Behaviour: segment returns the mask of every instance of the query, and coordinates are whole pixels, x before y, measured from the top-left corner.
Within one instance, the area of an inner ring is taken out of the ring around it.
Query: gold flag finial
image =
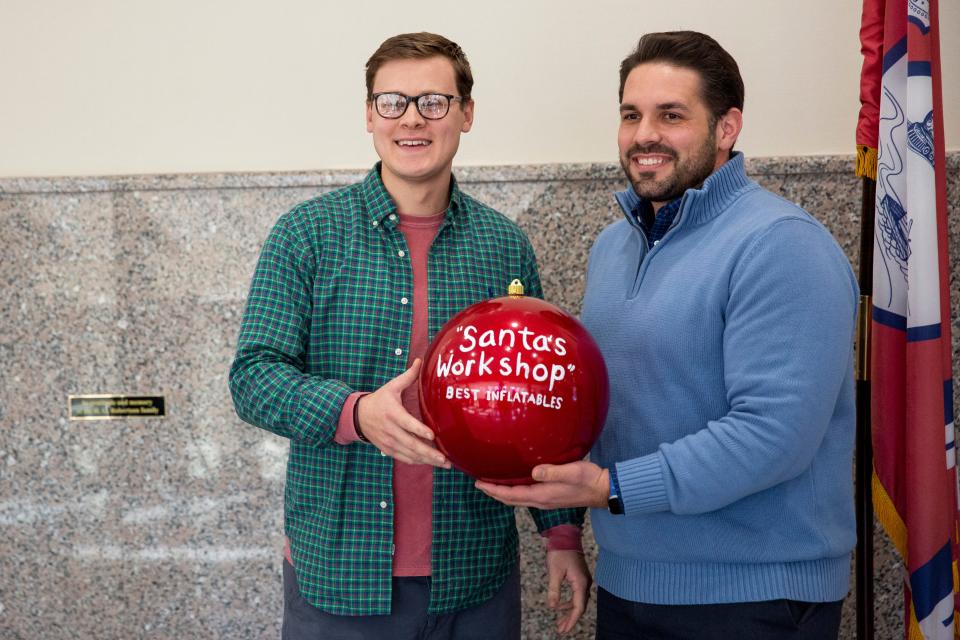
[[[508,295],[513,296],[524,296],[524,288],[522,282],[518,279],[514,279],[510,284],[508,288]]]

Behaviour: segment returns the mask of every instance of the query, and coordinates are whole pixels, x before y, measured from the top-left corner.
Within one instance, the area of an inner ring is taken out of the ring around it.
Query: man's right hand
[[[422,361],[418,357],[410,368],[375,391],[358,399],[357,418],[360,430],[366,438],[385,455],[409,464],[427,464],[450,469],[450,462],[435,448],[433,431],[412,416],[403,406],[401,396],[404,390],[417,381]]]

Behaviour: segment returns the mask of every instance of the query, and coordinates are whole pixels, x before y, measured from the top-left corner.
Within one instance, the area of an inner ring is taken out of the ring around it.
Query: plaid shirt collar
[[[370,218],[372,226],[385,225],[388,229],[400,223],[396,204],[383,183],[381,174],[382,162],[377,162],[362,182],[362,191],[365,203],[366,215]],[[450,175],[450,199],[443,227],[457,220],[465,209],[464,196],[460,190],[455,176]]]

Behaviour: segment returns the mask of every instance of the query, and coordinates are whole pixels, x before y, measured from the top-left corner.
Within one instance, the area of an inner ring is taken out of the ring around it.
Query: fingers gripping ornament
[[[504,484],[529,484],[532,467],[544,463],[559,464],[582,459],[598,437],[608,409],[608,378],[602,355],[593,338],[574,317],[555,306],[541,300],[524,296],[521,281],[513,280],[508,295],[469,306],[447,322],[435,336],[424,361],[419,380],[421,410],[425,423],[435,432],[438,448],[460,469],[477,479]]]

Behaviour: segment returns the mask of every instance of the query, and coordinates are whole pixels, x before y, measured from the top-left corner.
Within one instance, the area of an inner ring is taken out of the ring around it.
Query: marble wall
[[[226,379],[248,285],[261,242],[277,217],[296,202],[363,177],[363,172],[0,179],[0,540],[0,638],[277,638],[279,633],[282,496],[286,441],[242,423],[232,410]],[[585,256],[598,230],[619,216],[609,192],[622,187],[621,171],[613,165],[540,166],[462,168],[457,173],[465,190],[507,213],[529,232],[539,256],[547,298],[576,313],[583,294]],[[849,157],[759,159],[748,161],[748,171],[763,185],[806,207],[831,229],[856,265],[861,191]],[[157,394],[167,398],[166,418],[86,422],[67,420],[67,395],[93,393]],[[526,639],[553,637],[545,596],[541,543],[522,513]],[[901,638],[899,564],[877,532],[877,639]],[[960,253],[960,154],[950,156],[951,244]],[[592,613],[573,636],[592,638]],[[960,267],[955,264],[952,276],[956,320]],[[848,610],[842,637],[854,637]],[[960,330],[954,320],[955,355]]]

